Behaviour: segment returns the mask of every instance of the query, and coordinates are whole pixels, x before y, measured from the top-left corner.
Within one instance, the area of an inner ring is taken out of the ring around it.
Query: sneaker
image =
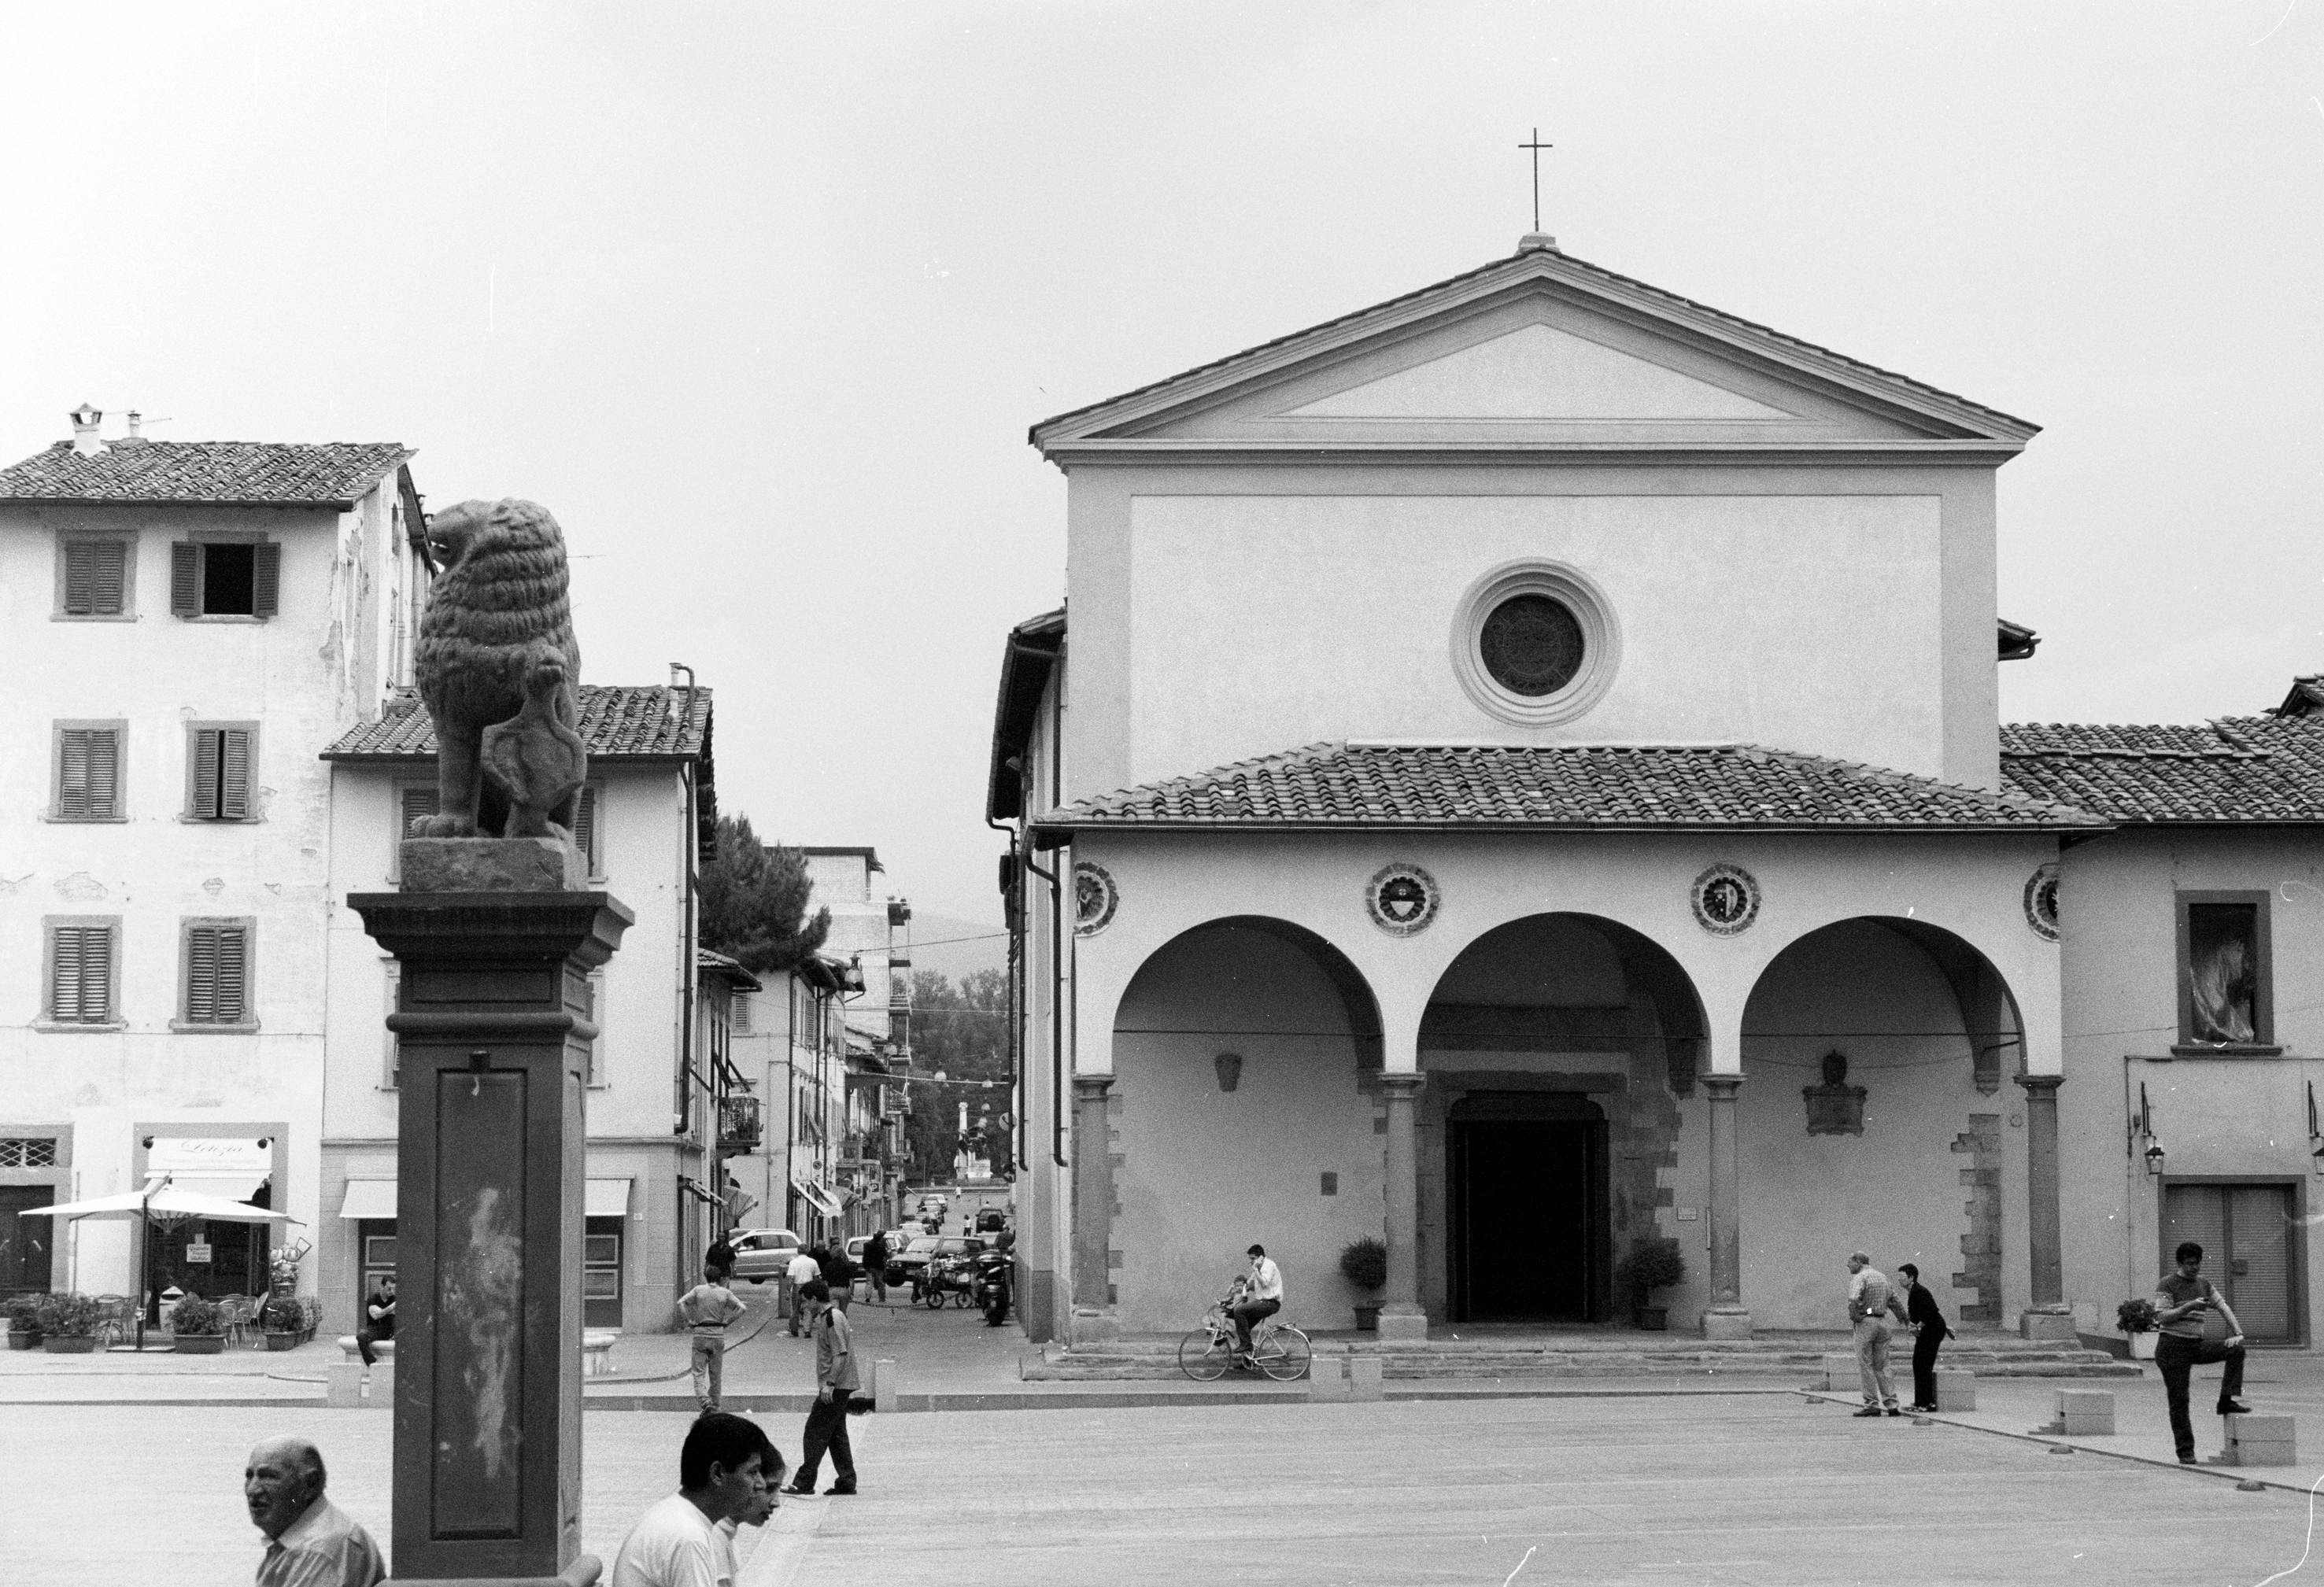
[[[1898,1407],[1891,1406],[1885,1410],[1885,1415],[1891,1417],[1903,1416],[1904,1413]]]
[[[2199,1463],[2197,1459],[2194,1455],[2181,1454],[2177,1457],[2178,1462],[2183,1465],[2195,1465]]]
[[[2222,1399],[2218,1404],[2217,1409],[2218,1415],[2224,1416],[2231,1414],[2251,1414],[2251,1408],[2248,1405],[2231,1399]]]
[[[853,1482],[835,1483],[825,1491],[827,1496],[854,1496],[858,1490]]]
[[[798,1497],[809,1497],[815,1495],[815,1490],[810,1486],[803,1487],[795,1482],[778,1490],[782,1494]]]
[[[1879,1407],[1868,1406],[1852,1414],[1858,1418],[1870,1417],[1879,1417],[1886,1414]]]

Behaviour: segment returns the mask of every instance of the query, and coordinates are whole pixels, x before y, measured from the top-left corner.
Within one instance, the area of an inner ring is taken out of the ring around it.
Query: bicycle
[[[1228,1309],[1233,1296],[1213,1303],[1199,1327],[1186,1333],[1177,1348],[1177,1362],[1191,1379],[1201,1382],[1218,1381],[1234,1364],[1240,1350],[1237,1326]],[[1250,1363],[1273,1380],[1289,1382],[1306,1377],[1312,1362],[1312,1345],[1304,1332],[1271,1315],[1254,1324]]]

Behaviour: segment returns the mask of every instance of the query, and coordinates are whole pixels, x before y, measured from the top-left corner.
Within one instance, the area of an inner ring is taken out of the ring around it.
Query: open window
[[[171,545],[171,611],[180,618],[228,617],[267,619],[275,616],[279,605],[280,544],[244,540],[200,540],[176,542]]]
[[[2181,1047],[2195,1050],[2273,1050],[2269,896],[2265,891],[2186,891],[2177,897],[2177,936]]]

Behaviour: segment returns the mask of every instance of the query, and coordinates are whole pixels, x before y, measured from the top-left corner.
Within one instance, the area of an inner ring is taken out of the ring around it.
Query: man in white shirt
[[[756,1423],[729,1413],[711,1412],[698,1417],[688,1432],[680,1453],[680,1490],[650,1508],[620,1547],[609,1580],[610,1587],[730,1587],[736,1573],[729,1533],[721,1525],[762,1522],[774,1508],[773,1489],[785,1469],[785,1462]]]
[[[1231,1311],[1238,1328],[1240,1352],[1238,1365],[1247,1364],[1253,1348],[1252,1325],[1280,1310],[1284,1287],[1278,1266],[1266,1255],[1262,1246],[1255,1243],[1247,1251],[1250,1263],[1248,1273],[1242,1277],[1243,1295]]]
[[[799,1299],[800,1286],[822,1278],[821,1266],[801,1247],[796,1251],[788,1267],[785,1277],[789,1304],[788,1329],[793,1337],[802,1335],[806,1321]]]
[[[1851,1276],[1848,1294],[1848,1314],[1852,1324],[1865,1405],[1857,1416],[1902,1416],[1887,1362],[1891,1335],[1886,1314],[1892,1313],[1901,1321],[1907,1318],[1886,1276],[1869,1265],[1868,1254],[1858,1251],[1850,1255],[1848,1265]]]

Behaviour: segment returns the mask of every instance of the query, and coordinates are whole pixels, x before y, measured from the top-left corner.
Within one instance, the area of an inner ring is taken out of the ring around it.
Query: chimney
[[[70,411],[69,416],[73,427],[72,449],[76,455],[91,456],[102,453],[107,449],[99,433],[99,426],[104,416],[102,411],[85,402]]]
[[[147,439],[141,434],[142,412],[133,409],[126,413],[127,435],[123,438],[125,443],[142,444]]]

